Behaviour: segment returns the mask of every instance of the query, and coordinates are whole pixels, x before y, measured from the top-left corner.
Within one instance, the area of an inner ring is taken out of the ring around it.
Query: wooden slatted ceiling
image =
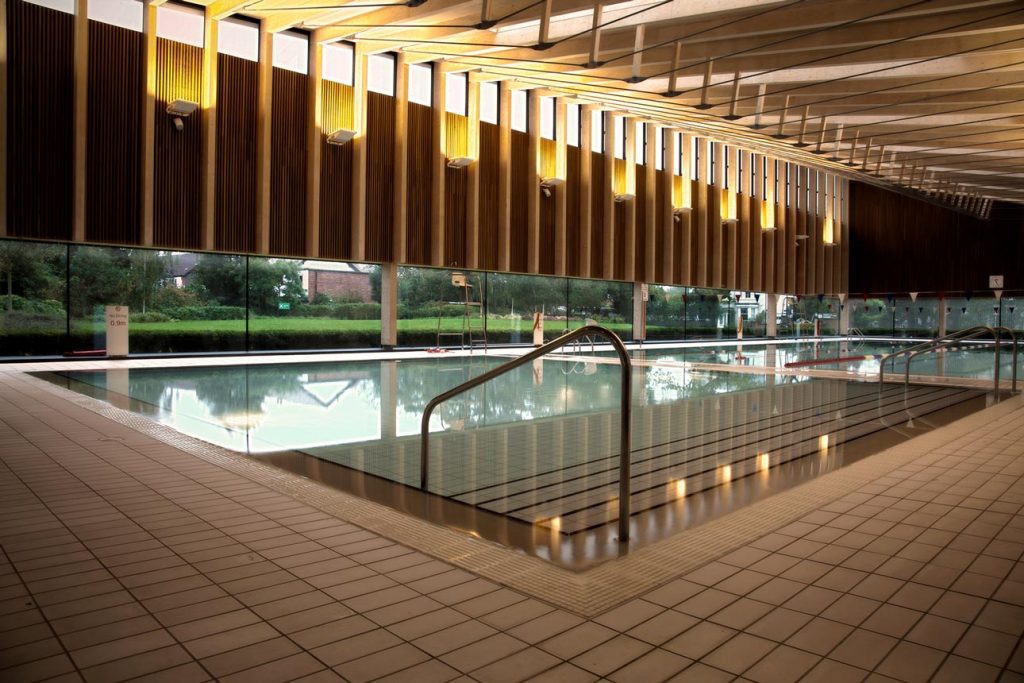
[[[257,169],[255,140],[257,136],[257,91],[258,63],[221,53],[218,57],[217,98],[217,137],[215,245],[218,250],[246,253],[256,251],[256,218],[257,198],[252,188],[256,186]]]
[[[301,24],[323,41],[355,36],[378,50],[403,49],[412,60],[444,60],[450,69],[478,70],[488,77],[507,78],[670,124],[697,127],[712,136],[799,162],[826,166],[875,184],[922,185],[932,193],[948,183],[995,198],[1024,201],[1024,166],[1010,150],[1022,148],[1014,117],[1024,113],[1024,64],[1021,41],[1024,36],[1024,9],[1017,0],[861,0],[855,3],[832,0],[720,0],[714,3],[571,0],[548,3],[519,0],[430,0],[417,6],[378,7],[356,0],[300,11],[295,0],[265,0],[245,11],[270,23],[274,30]],[[859,171],[813,153],[824,129],[824,151],[838,150],[843,161],[854,151]],[[544,28],[552,45],[538,52],[536,43],[546,6],[550,15]],[[903,162],[918,164],[921,182],[898,177]],[[474,29],[484,17],[496,21],[490,30]],[[595,29],[601,34],[596,55],[592,53]],[[639,27],[644,31],[639,54],[636,42]],[[593,21],[598,5],[602,8],[597,30]],[[784,138],[774,139],[781,120]],[[883,178],[868,176],[878,166]],[[802,130],[807,148],[798,148]],[[887,155],[877,164],[884,143]],[[839,124],[845,135],[836,142]]]
[[[195,102],[200,101],[202,49],[159,37],[156,51],[157,61],[156,74],[154,206],[154,246],[193,249],[201,247],[200,204],[200,145],[202,137],[202,116],[192,116],[185,120],[181,131],[175,128],[172,117],[166,111],[168,104],[179,98]]]
[[[86,199],[86,240],[133,245],[139,241],[141,146],[142,101],[139,94],[144,82],[142,33],[95,21],[89,21],[89,68]]]
[[[18,237],[70,239],[72,231],[73,160],[71,154],[73,134],[73,16],[19,0],[7,0],[8,78],[7,120],[8,162],[7,185],[8,217],[8,235]]]

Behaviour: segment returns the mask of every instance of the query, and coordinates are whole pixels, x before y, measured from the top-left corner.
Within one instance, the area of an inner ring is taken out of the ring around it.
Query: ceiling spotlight
[[[450,168],[463,168],[469,166],[473,162],[473,158],[469,157],[457,157],[448,160],[447,165]]]
[[[341,128],[335,131],[328,136],[327,141],[328,144],[338,146],[343,146],[352,140],[356,135],[355,131]]]

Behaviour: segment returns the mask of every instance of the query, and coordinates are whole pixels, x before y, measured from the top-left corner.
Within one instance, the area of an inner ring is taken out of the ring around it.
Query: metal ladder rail
[[[879,376],[879,393],[881,394],[884,384],[885,367],[887,362],[900,356],[910,354],[920,350],[926,350],[940,343],[947,341],[960,340],[966,335],[981,330],[991,331],[992,328],[985,326],[977,326],[948,334],[942,337],[924,342],[883,356],[880,363]],[[895,369],[894,362],[893,369]]]
[[[994,326],[993,330],[1000,333],[996,338],[996,365],[994,373],[996,387],[998,392],[1000,370],[999,365],[999,350],[1001,332],[1006,331],[1010,336],[1012,343],[1011,385],[1011,393],[1016,393],[1017,375],[1018,343],[1018,338],[1015,332],[1011,328],[1004,326]]]
[[[905,375],[904,380],[905,390],[909,387],[910,367],[913,359],[922,354],[937,350],[944,349],[960,342],[976,338],[984,335],[991,334],[996,335],[992,328],[986,327],[983,329],[979,329],[970,334],[963,335],[955,339],[951,339],[943,341],[937,341],[926,348],[923,348],[908,354],[905,366]],[[999,346],[998,337],[996,337],[996,362],[995,387],[998,391],[998,382]]]
[[[622,368],[621,383],[621,404],[618,531],[620,541],[627,541],[629,536],[630,502],[631,406],[632,364],[628,353],[619,337],[609,329],[596,325],[588,325],[576,329],[521,356],[490,370],[431,399],[426,406],[421,421],[421,490],[427,491],[429,456],[429,426],[431,415],[437,406],[454,397],[588,335],[596,335],[608,339],[618,354]]]

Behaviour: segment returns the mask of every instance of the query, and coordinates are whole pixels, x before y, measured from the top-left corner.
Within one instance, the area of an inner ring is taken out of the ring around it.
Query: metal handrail
[[[1017,375],[1018,341],[1016,333],[1011,328],[1004,326],[997,326],[992,329],[1000,333],[1004,331],[1008,332],[1011,338],[1013,346],[1011,372],[1011,393],[1016,393]],[[999,383],[999,352],[1000,336],[996,336],[996,352],[995,383],[998,390]]]
[[[584,336],[597,335],[607,338],[618,353],[622,368],[619,487],[619,541],[627,541],[629,536],[630,499],[631,409],[631,376],[632,366],[629,355],[619,337],[609,329],[596,325],[587,325],[576,329],[524,355],[509,361],[431,399],[425,408],[421,422],[421,490],[427,491],[429,452],[429,425],[432,412],[441,403],[564,346]]]
[[[985,326],[977,326],[980,328],[969,334],[964,335],[957,338],[943,341],[936,340],[936,342],[925,348],[920,349],[911,353],[907,357],[905,367],[905,387],[909,387],[910,370],[910,366],[913,359],[922,354],[946,348],[960,342],[978,337],[983,335],[992,334],[996,339],[996,359],[995,390],[998,391],[998,387],[999,375],[998,371],[999,359],[999,345],[998,336],[992,328]]]
[[[962,338],[966,335],[981,330],[991,330],[991,328],[986,326],[977,326],[970,328],[945,335],[945,336],[923,342],[889,354],[885,354],[880,361],[879,378],[879,393],[882,393],[884,385],[885,366],[887,362],[897,357],[915,352],[919,350],[925,350],[938,344],[947,341],[958,340]]]

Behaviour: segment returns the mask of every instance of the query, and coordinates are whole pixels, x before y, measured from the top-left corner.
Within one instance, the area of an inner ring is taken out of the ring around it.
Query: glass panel
[[[664,170],[665,152],[665,142],[664,137],[665,129],[660,126],[656,127],[655,140],[655,166],[656,170]]]
[[[410,102],[426,106],[432,106],[432,81],[433,71],[431,65],[413,64],[409,66],[408,75],[408,98]]]
[[[446,111],[465,116],[467,115],[467,91],[468,85],[467,74],[464,72],[446,74]]]
[[[642,122],[636,120],[634,129],[635,135],[634,143],[635,145],[635,162],[639,164],[646,164],[647,126]]]
[[[579,147],[580,142],[580,121],[581,109],[580,105],[574,104],[568,104],[566,108],[566,139],[567,145]]]
[[[689,338],[721,338],[723,334],[724,320],[729,315],[728,304],[724,307],[722,303],[728,292],[721,290],[698,288],[689,288],[686,293],[685,321],[686,333]]]
[[[534,313],[543,315],[542,327],[545,341],[553,339],[563,333],[567,326],[567,280],[563,278],[527,275],[489,273],[487,277],[487,294],[486,301],[488,341],[492,343],[533,343]]]
[[[258,26],[252,22],[234,19],[225,19],[220,22],[218,28],[218,52],[246,59],[252,61],[258,61],[259,49],[259,33]],[[327,52],[325,48],[325,65]]]
[[[381,54],[372,54],[367,57],[367,86],[368,90],[393,97],[395,84],[395,60],[393,55]]]
[[[651,285],[646,310],[646,326],[647,339],[651,340],[672,339],[681,339],[685,337],[686,329],[685,323],[686,287]]]
[[[612,115],[613,125],[613,157],[620,159],[624,159],[625,145],[625,120],[623,116]]]
[[[553,140],[556,138],[555,125],[555,101],[554,97],[539,97],[540,108],[540,136],[546,139]]]
[[[251,350],[326,349],[348,347],[364,348],[380,346],[380,267],[345,263],[250,257],[249,262],[248,289],[249,303],[249,345]]]
[[[980,325],[993,326],[997,324],[998,318],[998,304],[993,296],[965,296],[963,297],[947,297],[945,303],[947,310],[947,322],[946,327],[948,333]]]
[[[482,82],[479,90],[480,98],[480,115],[481,121],[497,125],[499,117],[499,87],[497,82]]]
[[[916,302],[908,297],[900,297],[895,300],[896,321],[894,335],[900,337],[920,337],[929,338],[938,336],[938,328],[939,300],[932,298],[918,298]]]
[[[605,113],[601,111],[596,110],[592,112],[592,117],[591,136],[592,134],[591,146],[593,152],[604,152],[604,133]]]
[[[285,31],[273,34],[273,66],[304,74],[308,72],[308,39],[305,35],[301,35],[293,32]]]
[[[158,255],[163,267],[163,277],[150,302],[140,302],[131,318],[131,352],[205,352],[238,351],[246,349],[245,305],[246,259],[241,256],[190,253],[186,252],[150,252]]]
[[[484,325],[482,300],[486,285],[484,274],[444,269],[404,267],[398,269],[398,344],[402,346],[431,347],[468,345],[471,334],[482,339]],[[453,279],[453,273],[463,275],[466,288],[459,286],[460,278]]]
[[[156,32],[158,37],[172,40],[199,47],[203,47],[204,29],[204,20],[202,10],[195,8],[168,3],[158,6],[157,11]],[[142,14],[139,10],[138,17],[138,30],[142,30]]]
[[[0,240],[0,344],[0,356],[58,355],[66,350],[67,317],[65,308],[67,247],[62,245],[4,240]]]
[[[527,91],[522,89],[512,90],[512,129],[523,132],[527,132],[528,120],[527,114],[528,100]]]
[[[138,0],[105,0],[101,2],[94,1],[88,3],[87,13],[89,19],[141,32],[143,28],[143,3]],[[182,18],[181,7],[158,6],[157,25],[157,35],[192,44],[192,41],[175,35],[175,28]],[[198,30],[199,47],[203,44],[203,22],[200,14]],[[194,27],[183,27],[186,33],[194,31]],[[68,11],[73,13],[73,1]]]
[[[1016,332],[1020,335],[1024,330],[1024,305],[1020,297],[1004,295],[1001,301],[1001,325],[1008,327]]]
[[[850,326],[868,335],[883,335],[888,336],[893,334],[893,306],[886,300],[881,298],[849,299],[847,304],[851,306]]]
[[[570,327],[574,328],[591,321],[609,328],[625,340],[632,340],[632,324],[633,288],[632,283],[596,280],[570,279],[568,283],[568,297],[570,313]]]
[[[354,49],[351,44],[342,42],[328,44],[323,46],[323,79],[347,85],[354,85]]]

